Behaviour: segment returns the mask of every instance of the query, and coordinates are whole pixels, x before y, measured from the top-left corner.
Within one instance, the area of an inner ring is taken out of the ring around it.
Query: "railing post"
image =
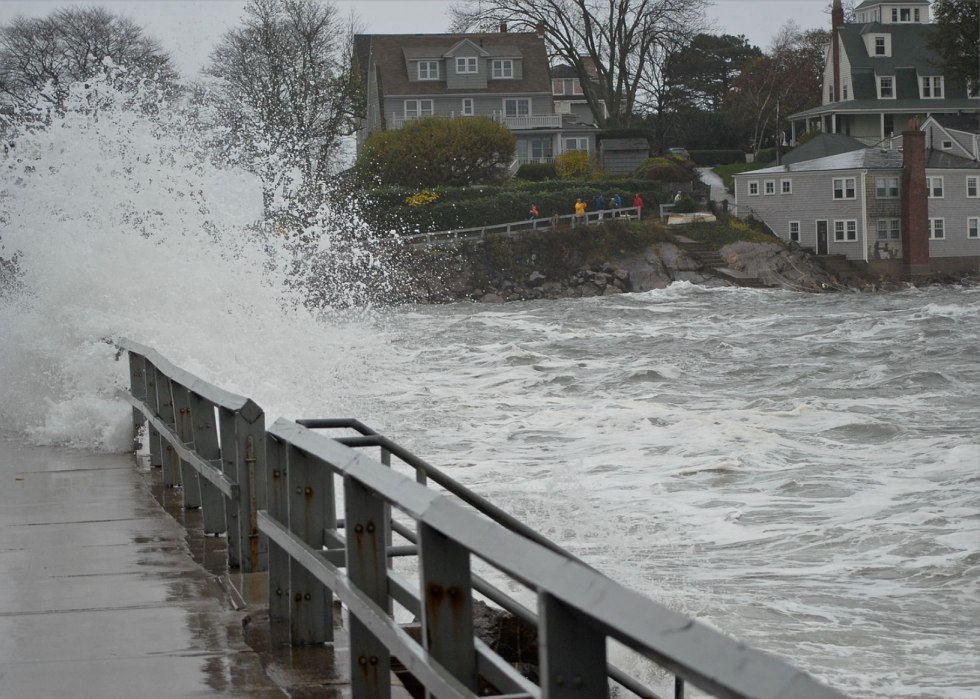
[[[173,399],[176,431],[180,440],[191,449],[195,449],[193,423],[191,415],[191,411],[189,390],[179,383],[171,381],[171,388]],[[183,486],[183,505],[185,509],[196,509],[202,507],[200,476],[190,463],[180,458],[179,462],[181,482]]]
[[[147,401],[147,381],[145,373],[145,365],[144,356],[129,351],[129,356],[131,395],[145,404]],[[139,438],[140,433],[146,422],[143,412],[134,406],[133,411],[133,442],[134,452],[138,452],[141,446]]]
[[[267,514],[280,523],[288,526],[288,509],[286,459],[287,445],[272,437],[268,437],[266,447]],[[281,622],[289,620],[289,580],[290,558],[281,547],[270,541],[268,554],[269,610],[271,621]]]
[[[215,407],[213,403],[190,391],[190,411],[195,449],[202,458],[221,470],[221,454],[215,422]],[[204,532],[210,534],[218,534],[226,530],[224,498],[219,490],[208,480],[198,476],[200,487]]]
[[[250,401],[238,413],[239,424],[236,429],[238,436],[238,465],[240,493],[241,498],[239,523],[242,546],[243,572],[264,572],[268,566],[267,538],[259,536],[258,528],[257,511],[266,509],[266,448],[265,444],[266,438],[264,414],[256,404]]]
[[[159,403],[157,381],[157,373],[154,365],[144,357],[144,371],[147,389],[147,404],[155,415],[159,416]],[[162,459],[161,436],[158,430],[148,423],[148,435],[150,454],[150,468],[162,468]]]
[[[541,592],[539,596],[539,637],[540,684],[542,691],[542,699],[579,699],[583,697],[602,699],[608,697],[608,684],[606,666],[606,643],[604,635],[594,628],[585,616],[547,593]]]
[[[238,454],[239,440],[237,435],[238,417],[234,412],[225,408],[219,408],[219,426],[221,453],[221,467],[224,473],[237,484],[239,476],[238,469],[239,458]],[[236,502],[230,498],[225,498],[225,528],[227,539],[228,565],[230,569],[239,569],[246,572],[243,568],[242,561],[243,556],[240,521],[243,511],[241,499]],[[239,492],[241,498],[242,492],[240,487]]]
[[[423,602],[422,629],[424,646],[441,665],[470,690],[477,691],[476,660],[473,627],[471,577],[469,551],[430,526],[420,521],[418,528],[421,592]]]
[[[313,548],[318,550],[324,546],[324,529],[329,521],[331,528],[336,524],[331,471],[322,464],[311,464],[308,456],[291,445],[287,450],[287,483],[289,518],[289,530]],[[289,567],[290,621],[290,636],[292,645],[311,645],[333,641],[332,593],[303,566],[291,558]]]
[[[158,415],[165,425],[175,429],[175,415],[172,390],[172,381],[158,369],[155,369],[155,380],[157,391]],[[165,486],[175,487],[181,485],[180,474],[180,462],[178,454],[160,434],[160,441],[163,464],[163,482]]]
[[[346,552],[347,573],[352,584],[383,609],[388,609],[388,569],[386,543],[387,537],[385,502],[352,477],[344,476]],[[391,696],[390,677],[390,651],[353,614],[349,620],[350,631],[351,695],[360,699],[387,699]]]

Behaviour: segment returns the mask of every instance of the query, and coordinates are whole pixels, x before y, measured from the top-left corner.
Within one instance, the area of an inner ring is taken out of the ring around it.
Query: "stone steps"
[[[710,244],[692,241],[678,236],[678,245],[689,256],[704,266],[703,272],[721,279],[727,282],[741,287],[754,288],[768,288],[767,284],[758,278],[745,275],[735,270],[727,269],[727,262]]]

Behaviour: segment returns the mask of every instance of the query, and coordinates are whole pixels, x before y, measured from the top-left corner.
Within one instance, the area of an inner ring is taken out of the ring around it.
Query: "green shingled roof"
[[[894,5],[929,5],[928,0],[867,0],[854,7],[855,11],[883,4]]]

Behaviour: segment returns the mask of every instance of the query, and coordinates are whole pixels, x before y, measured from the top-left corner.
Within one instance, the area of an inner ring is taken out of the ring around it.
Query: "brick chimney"
[[[839,29],[844,23],[844,13],[841,0],[834,0],[831,13],[832,25],[832,51],[833,83],[833,93],[831,97],[832,102],[836,102],[840,101],[841,90],[840,81],[840,52]]]
[[[508,31],[508,26],[506,21],[500,21],[499,26],[499,33],[507,33]]]
[[[926,158],[925,133],[919,129],[915,120],[910,120],[907,131],[902,133],[903,151],[902,195],[901,207],[902,213],[902,255],[905,275],[926,274],[929,270],[928,195],[925,170]]]
[[[543,38],[545,34],[545,24],[543,21],[539,21],[536,25],[535,30],[537,37]]]
[[[591,78],[595,78],[598,74],[598,73],[594,59],[588,55],[581,55],[581,59],[587,75]]]

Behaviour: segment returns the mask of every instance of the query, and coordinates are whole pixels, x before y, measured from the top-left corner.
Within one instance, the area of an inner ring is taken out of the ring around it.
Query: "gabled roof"
[[[522,58],[522,78],[514,80],[489,80],[486,88],[465,88],[466,93],[552,93],[549,64],[543,38],[534,33],[487,33],[483,34],[452,34],[358,35],[354,40],[360,57],[361,42],[367,42],[374,57],[385,96],[396,95],[435,95],[454,94],[447,89],[445,80],[411,82],[408,77],[406,58],[425,58],[440,59],[457,49],[462,43],[469,41],[487,56]]]
[[[931,118],[946,130],[950,130],[973,134],[980,134],[980,113],[970,115],[932,115]]]
[[[823,133],[813,138],[806,143],[797,147],[782,157],[782,164],[785,165],[844,153],[853,151],[866,149],[867,145],[847,135],[838,133]]]
[[[865,0],[854,8],[855,11],[883,4],[894,5],[930,5],[929,0]]]
[[[898,150],[869,148],[866,149],[772,167],[739,174],[735,177],[765,176],[783,173],[852,170],[901,170],[903,166],[903,152]],[[980,169],[980,162],[971,160],[929,148],[927,152],[926,169]]]
[[[489,52],[476,44],[468,38],[463,38],[446,51],[443,56],[448,58],[453,56],[458,50],[464,46],[469,46],[475,48],[481,56],[488,56]]]
[[[867,99],[845,100],[818,106],[805,111],[793,114],[788,117],[793,120],[833,113],[856,113],[864,111],[894,113],[921,114],[936,111],[970,111],[980,109],[980,98],[964,98],[958,98],[933,100],[909,99],[889,99],[885,100]]]

